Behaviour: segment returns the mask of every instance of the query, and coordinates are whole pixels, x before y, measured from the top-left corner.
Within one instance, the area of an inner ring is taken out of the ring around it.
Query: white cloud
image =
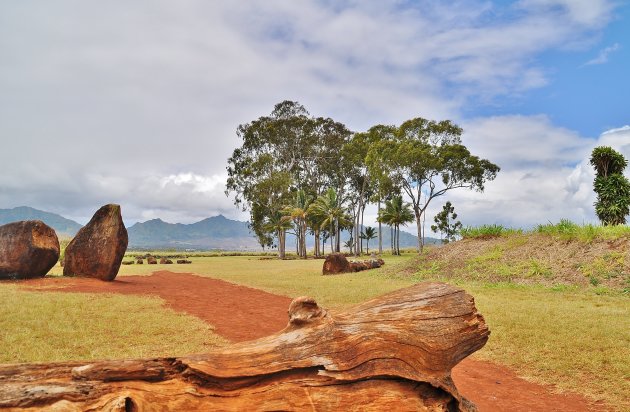
[[[589,163],[590,153],[594,147],[604,145],[613,147],[630,160],[630,126],[606,131],[596,139],[585,138],[565,129],[556,127],[544,116],[507,116],[476,120],[464,125],[466,132],[464,142],[473,153],[499,164],[503,168],[494,181],[487,183],[484,193],[459,190],[446,195],[431,206],[427,219],[431,220],[447,199],[452,201],[464,225],[501,224],[508,226],[526,228],[550,222],[556,223],[564,217],[579,223],[598,223],[593,206],[595,199],[593,188],[594,171]],[[626,175],[630,177],[630,170],[626,170]]]
[[[604,64],[608,62],[608,58],[610,54],[618,50],[619,50],[620,46],[617,42],[613,45],[605,48],[600,51],[597,57],[588,61],[583,65],[597,65]]]
[[[84,220],[103,203],[120,202],[129,221],[161,216],[183,223],[219,212],[244,217],[223,194],[226,160],[239,143],[235,133],[237,125],[269,113],[275,103],[288,98],[302,102],[314,115],[330,116],[356,130],[363,130],[376,123],[396,124],[413,117],[462,119],[462,112],[471,99],[495,99],[543,86],[548,82],[546,68],[535,63],[537,54],[563,47],[568,43],[591,44],[593,32],[609,20],[613,2],[528,0],[502,7],[488,1],[420,2],[345,1],[339,2],[269,0],[265,2],[202,1],[133,3],[118,1],[103,3],[25,1],[0,3],[0,166],[0,208],[26,204]],[[494,155],[507,171],[511,161],[520,166],[538,164],[533,148],[549,140],[557,142],[543,154],[544,162],[569,164],[583,139],[569,131],[553,127],[546,118],[512,118],[471,121],[471,127],[497,129],[476,146]],[[527,129],[518,150],[506,142],[515,129]]]

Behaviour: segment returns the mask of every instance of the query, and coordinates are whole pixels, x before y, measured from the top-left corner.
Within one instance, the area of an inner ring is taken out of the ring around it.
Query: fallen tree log
[[[289,307],[289,323],[282,332],[254,341],[244,342],[203,354],[178,358],[0,365],[0,409],[17,410],[39,410],[45,407],[51,410],[130,411],[173,410],[362,410],[472,411],[475,407],[460,396],[450,377],[451,369],[464,358],[482,347],[488,339],[489,331],[482,316],[476,311],[473,298],[460,289],[443,283],[423,283],[391,293],[354,307],[346,312],[332,315],[307,296],[295,299]]]

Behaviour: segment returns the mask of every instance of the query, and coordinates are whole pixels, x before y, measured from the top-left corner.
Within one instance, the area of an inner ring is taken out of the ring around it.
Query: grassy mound
[[[503,230],[497,228],[470,230],[463,240],[429,250],[426,254],[407,265],[405,272],[416,278],[494,282],[506,282],[524,284],[540,284],[550,286],[589,286],[628,292],[630,288],[630,231],[625,226],[618,230],[588,226],[566,225],[544,225],[529,233],[511,229]]]

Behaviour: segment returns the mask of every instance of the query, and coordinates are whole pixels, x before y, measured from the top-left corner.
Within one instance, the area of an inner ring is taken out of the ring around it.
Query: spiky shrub
[[[630,212],[630,183],[626,177],[622,174],[628,163],[624,156],[610,147],[604,146],[600,146],[593,150],[590,161],[596,172],[596,177],[594,181],[594,190],[597,194],[597,200],[594,205],[597,216],[604,225],[617,225],[626,223],[626,217]]]

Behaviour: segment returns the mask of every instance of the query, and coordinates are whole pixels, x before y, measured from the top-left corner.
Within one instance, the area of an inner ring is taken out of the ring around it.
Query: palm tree
[[[361,234],[361,238],[366,240],[366,253],[369,254],[369,240],[373,239],[377,237],[376,228],[368,226],[367,226]]]
[[[329,188],[326,192],[318,197],[309,207],[308,212],[321,219],[320,222],[320,229],[328,228],[331,241],[331,252],[339,252],[335,247],[336,243],[335,240],[339,234],[339,227],[346,226],[350,223],[350,218],[346,213],[345,209],[341,205],[337,196],[336,192],[333,188]]]
[[[298,240],[298,255],[302,258],[306,259],[307,255],[306,248],[306,233],[307,229],[308,207],[311,202],[311,200],[302,189],[301,189],[296,192],[293,205],[290,205],[283,208],[281,212],[287,219],[293,220],[296,226],[296,233]]]
[[[350,253],[352,252],[352,247],[353,249],[354,242],[352,237],[350,237],[344,244],[344,246],[348,248]]]
[[[263,225],[263,229],[271,233],[275,233],[278,239],[278,256],[280,259],[284,259],[286,255],[285,253],[286,247],[286,230],[290,229],[292,225],[291,221],[284,216],[280,212],[276,212],[270,216],[265,219],[265,223]]]
[[[388,224],[395,230],[392,238],[393,242],[393,254],[400,255],[400,248],[399,244],[400,236],[400,225],[406,226],[409,223],[413,222],[414,218],[415,218],[411,208],[410,204],[403,202],[402,196],[394,196],[391,200],[385,202],[385,208],[379,210],[379,219],[384,223]]]

